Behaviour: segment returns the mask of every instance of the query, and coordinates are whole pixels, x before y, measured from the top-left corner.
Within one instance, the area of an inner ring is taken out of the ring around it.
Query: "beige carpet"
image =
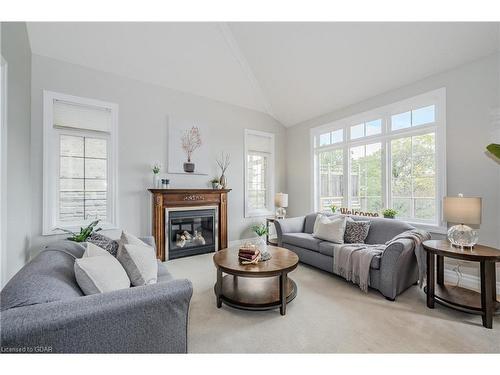
[[[193,353],[253,353],[258,352],[281,353],[352,353],[403,352],[430,353],[441,352],[500,352],[500,316],[495,317],[492,331],[481,326],[481,317],[454,311],[439,305],[433,310],[426,308],[424,293],[415,285],[397,298],[396,302],[387,301],[382,295],[375,291],[364,294],[356,286],[330,274],[302,264],[289,275],[298,285],[298,296],[287,306],[287,316],[281,316],[278,310],[264,311],[243,311],[224,306],[217,310],[213,289],[216,273],[211,254],[173,260],[166,264],[175,277],[189,279],[193,282],[194,292],[191,304],[188,331],[188,352]]]

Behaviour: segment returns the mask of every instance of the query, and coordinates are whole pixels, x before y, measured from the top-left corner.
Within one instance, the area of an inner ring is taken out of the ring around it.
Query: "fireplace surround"
[[[184,256],[199,254],[206,252],[219,250],[227,247],[227,193],[232,189],[149,189],[152,195],[152,233],[157,245],[157,258],[163,261]],[[212,237],[208,234],[210,225],[214,226]],[[174,227],[172,228],[172,217]],[[209,245],[209,241],[214,242]]]

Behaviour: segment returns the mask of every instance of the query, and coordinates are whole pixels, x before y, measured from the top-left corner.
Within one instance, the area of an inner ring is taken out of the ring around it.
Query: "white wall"
[[[499,84],[499,54],[491,56],[427,78],[412,84],[308,121],[287,129],[287,184],[289,196],[289,212],[294,216],[301,215],[311,211],[311,184],[303,181],[309,181],[311,164],[310,155],[310,128],[343,118],[442,87],[446,87],[447,133],[446,137],[447,147],[447,195],[455,195],[461,192],[470,196],[481,196],[483,200],[482,223],[480,229],[480,243],[487,245],[500,247],[500,165],[486,155],[485,146],[492,142],[496,126],[493,116],[494,111],[500,107]],[[477,267],[467,269],[472,275],[478,275]]]
[[[30,185],[30,99],[31,53],[25,23],[3,22],[1,26],[2,31],[1,36],[2,40],[1,53],[8,65],[7,90],[7,205],[7,236],[6,247],[2,259],[2,285],[23,266],[27,258],[27,250],[29,245],[30,227]]]
[[[32,251],[36,252],[43,243],[53,240],[54,236],[42,237],[42,90],[48,90],[117,103],[119,107],[118,193],[119,219],[121,227],[139,235],[151,233],[150,195],[147,189],[153,180],[149,165],[158,160],[167,166],[167,115],[181,116],[207,124],[211,131],[208,139],[212,171],[210,176],[184,175],[169,175],[172,188],[207,187],[211,177],[220,173],[217,168],[215,158],[222,150],[231,154],[231,164],[227,173],[229,188],[233,189],[228,195],[228,211],[229,241],[252,237],[249,227],[256,219],[244,219],[243,159],[244,128],[255,129],[274,133],[276,137],[276,190],[285,190],[285,127],[269,116],[258,112],[149,84],[36,55],[32,57],[32,168],[31,193],[33,204]]]

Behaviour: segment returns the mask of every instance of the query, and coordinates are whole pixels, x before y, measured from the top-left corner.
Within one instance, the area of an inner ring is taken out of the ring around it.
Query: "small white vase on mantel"
[[[153,188],[157,189],[161,187],[160,182],[160,178],[159,173],[154,173],[153,176]]]

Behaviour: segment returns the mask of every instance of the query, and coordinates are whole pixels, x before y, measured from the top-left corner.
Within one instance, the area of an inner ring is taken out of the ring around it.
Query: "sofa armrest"
[[[299,217],[289,218],[283,219],[279,219],[274,221],[275,226],[278,240],[278,246],[282,246],[282,235],[286,233],[294,233],[303,232],[305,220],[305,216],[301,216]]]
[[[12,348],[46,348],[52,352],[75,353],[155,353],[187,353],[187,329],[189,304],[192,294],[192,283],[188,280],[182,279],[167,282],[75,298],[70,300],[14,308],[1,312],[1,341],[2,351]]]
[[[402,238],[391,243],[384,251],[381,257],[380,264],[380,273],[381,277],[380,290],[386,297],[395,298],[399,291],[403,289],[408,284],[410,285],[418,279],[418,269],[416,265],[416,258],[414,250],[414,243],[411,239]]]

